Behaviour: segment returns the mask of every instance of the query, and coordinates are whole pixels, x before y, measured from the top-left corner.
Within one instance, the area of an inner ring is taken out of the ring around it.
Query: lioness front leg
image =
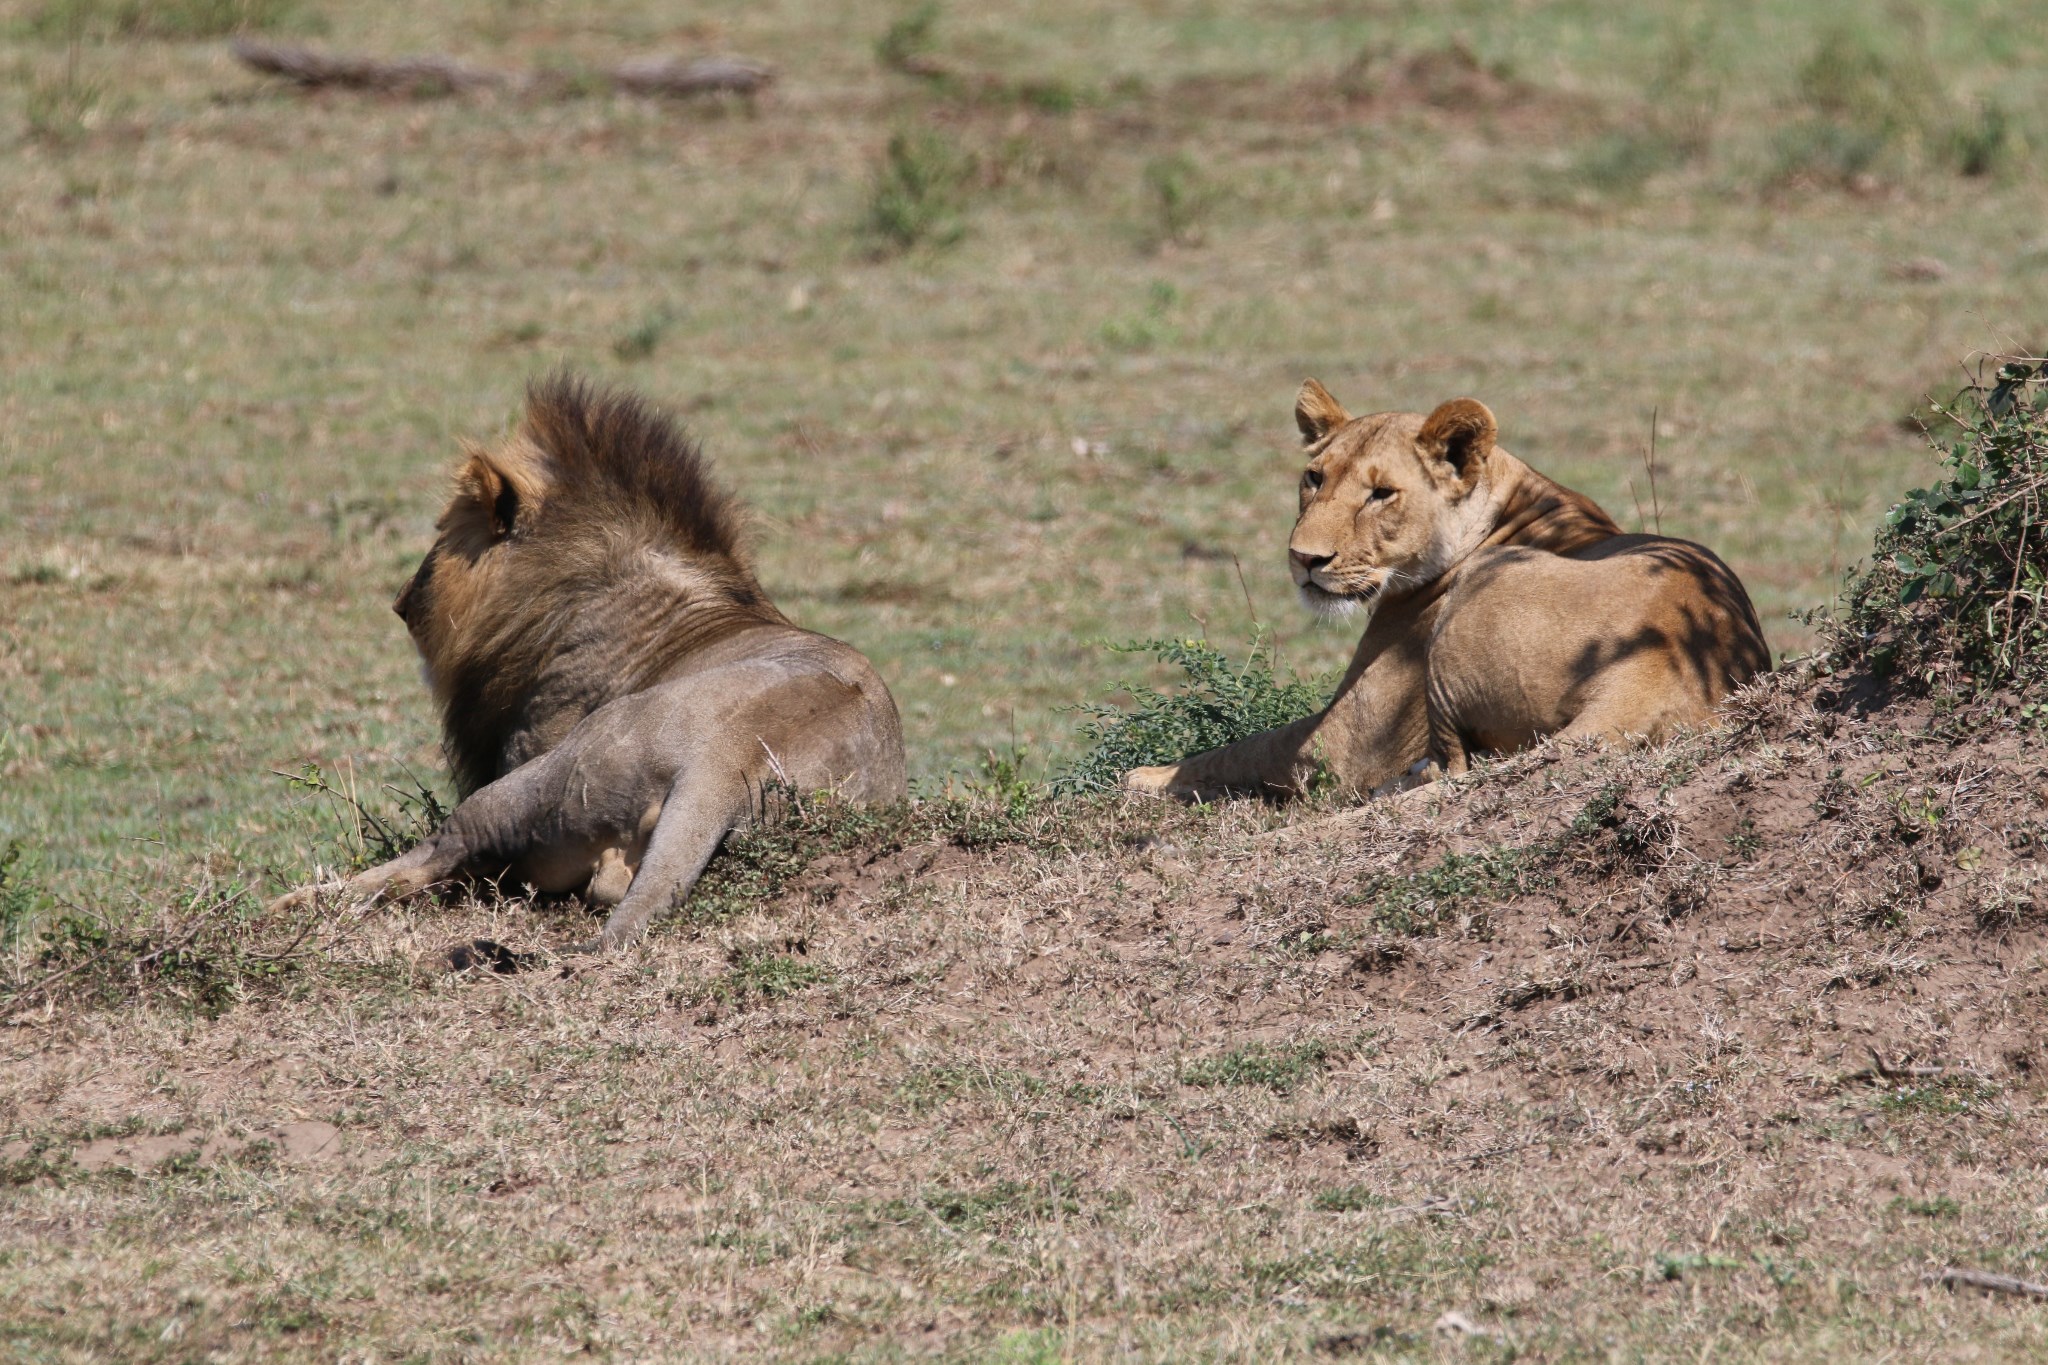
[[[1173,764],[1136,768],[1126,773],[1122,782],[1125,790],[1192,801],[1210,801],[1233,795],[1253,795],[1280,800],[1306,792],[1323,765],[1316,752],[1315,734],[1322,718],[1320,714],[1300,719],[1222,747],[1199,753]]]

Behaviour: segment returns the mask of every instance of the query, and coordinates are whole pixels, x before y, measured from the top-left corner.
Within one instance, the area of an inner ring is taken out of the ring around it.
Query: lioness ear
[[[505,470],[500,468],[483,449],[468,445],[466,450],[468,457],[457,477],[458,494],[473,501],[487,521],[493,542],[509,537],[517,524],[522,509],[530,500],[523,496],[518,482]]]
[[[1304,382],[1297,396],[1294,412],[1305,445],[1313,445],[1350,419],[1350,414],[1317,380],[1310,378]]]
[[[1469,398],[1457,398],[1440,405],[1426,418],[1416,440],[1425,453],[1450,465],[1461,483],[1471,483],[1494,448],[1498,428],[1494,416],[1484,404]]]

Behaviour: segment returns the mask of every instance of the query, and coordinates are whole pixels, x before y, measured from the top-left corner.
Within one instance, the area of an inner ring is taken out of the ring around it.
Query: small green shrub
[[[871,187],[866,222],[868,230],[888,247],[903,251],[919,245],[948,246],[965,235],[966,190],[974,170],[974,158],[937,132],[922,130],[892,135]]]
[[[1975,110],[1973,115],[1957,123],[1951,131],[1948,151],[1956,169],[1966,176],[1984,176],[1994,171],[2014,142],[2011,122],[2003,106],[1993,102],[1987,102]]]
[[[741,1003],[750,999],[773,1000],[788,997],[829,978],[828,969],[765,946],[740,950],[733,958],[730,973],[718,984],[717,993]]]
[[[1993,366],[1989,382],[1973,385],[1937,414],[1955,427],[1942,461],[1943,476],[1928,488],[1914,490],[1890,510],[1877,533],[1871,559],[1848,577],[1839,613],[1823,627],[1828,665],[1839,671],[1860,670],[1913,691],[1979,694],[2000,691],[2036,696],[2048,679],[2048,505],[2048,362],[2007,358]],[[2042,708],[2025,701],[2021,713],[2034,719]]]
[[[1629,197],[1639,194],[1647,183],[1656,176],[1684,164],[1691,154],[1677,139],[1656,128],[1618,130],[1603,135],[1584,147],[1574,158],[1569,175],[1574,182],[1604,196]]]
[[[1796,75],[1799,100],[1816,113],[1850,127],[1866,129],[1888,138],[1919,133],[1940,121],[1947,112],[1947,96],[1936,70],[1919,45],[1910,42],[1894,53],[1878,47],[1864,32],[1845,26],[1827,31]]]
[[[1518,893],[1535,867],[1556,855],[1553,846],[1491,848],[1472,853],[1446,853],[1438,862],[1418,872],[1388,875],[1371,880],[1349,900],[1371,904],[1374,926],[1389,933],[1418,936],[1434,933],[1450,920],[1459,906],[1480,907]]]
[[[1331,1188],[1317,1193],[1311,1201],[1311,1209],[1323,1212],[1346,1213],[1367,1211],[1387,1208],[1389,1201],[1366,1185],[1353,1184]]]
[[[343,871],[354,872],[395,859],[440,829],[451,811],[422,779],[413,776],[411,790],[387,785],[384,789],[394,800],[396,805],[380,809],[368,805],[351,778],[340,787],[329,781],[317,763],[307,763],[297,774],[283,774],[290,789],[324,799],[335,815],[337,837],[344,851]]]
[[[1090,749],[1054,780],[1053,789],[1062,794],[1116,789],[1124,773],[1134,767],[1171,762],[1311,715],[1326,706],[1333,683],[1326,679],[1277,678],[1271,653],[1259,637],[1241,667],[1206,643],[1192,640],[1154,640],[1109,646],[1116,653],[1145,653],[1180,667],[1186,676],[1173,692],[1164,693],[1133,683],[1120,688],[1137,699],[1130,711],[1102,702],[1081,704],[1077,709],[1092,718],[1080,725],[1080,737],[1090,743]]]

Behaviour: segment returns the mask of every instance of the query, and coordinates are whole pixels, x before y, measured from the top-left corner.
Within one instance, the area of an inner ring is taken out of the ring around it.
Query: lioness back
[[[1428,651],[1428,695],[1434,748],[1448,768],[1468,752],[1511,752],[1550,734],[1657,739],[1677,728],[1705,723],[1725,696],[1769,666],[1753,607],[1732,572],[1709,550],[1692,542],[1656,536],[1621,535],[1563,555],[1511,546],[1478,550],[1443,600]]]

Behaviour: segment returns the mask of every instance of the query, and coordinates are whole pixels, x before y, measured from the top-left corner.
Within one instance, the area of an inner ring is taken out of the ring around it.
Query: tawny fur
[[[1296,418],[1309,454],[1289,550],[1290,571],[1307,605],[1320,613],[1370,612],[1360,643],[1330,705],[1313,716],[1186,759],[1126,774],[1129,788],[1198,800],[1233,793],[1291,797],[1324,776],[1359,796],[1395,790],[1429,771],[1463,772],[1474,754],[1511,752],[1553,734],[1651,741],[1677,728],[1708,722],[1722,698],[1769,667],[1769,655],[1753,608],[1738,578],[1705,547],[1669,537],[1626,534],[1595,502],[1545,477],[1497,446],[1494,414],[1474,399],[1454,399],[1427,415],[1388,412],[1354,419],[1312,379],[1297,398]]]
[[[330,889],[358,899],[403,895],[461,875],[501,877],[549,892],[580,891],[595,904],[616,905],[594,947],[622,944],[643,934],[650,917],[685,895],[726,833],[755,814],[770,787],[832,788],[852,800],[894,800],[906,791],[899,719],[888,690],[866,659],[848,645],[792,626],[760,589],[742,544],[737,505],[710,480],[703,457],[670,420],[634,396],[559,376],[532,385],[522,427],[494,449],[469,448],[433,547],[394,604],[415,642],[443,717],[446,749],[464,799],[441,830],[404,856],[331,888],[303,888],[287,902]]]

